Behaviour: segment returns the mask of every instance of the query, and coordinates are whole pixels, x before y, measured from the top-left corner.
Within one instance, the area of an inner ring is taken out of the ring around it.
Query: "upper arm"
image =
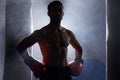
[[[24,50],[31,46],[38,41],[39,38],[38,37],[39,32],[38,31],[34,31],[32,34],[25,38],[17,44],[17,49],[19,52]]]
[[[70,39],[70,44],[71,44],[74,49],[75,47],[75,49],[78,53],[82,53],[82,48],[79,42],[72,31],[68,31],[68,32]]]

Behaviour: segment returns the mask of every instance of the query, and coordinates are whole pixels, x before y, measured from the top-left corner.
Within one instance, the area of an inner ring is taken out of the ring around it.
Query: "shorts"
[[[67,67],[56,67],[46,66],[45,65],[46,69],[44,76],[41,77],[40,80],[72,80],[71,77],[71,75],[69,67],[65,66]]]
[[[42,64],[35,60],[31,57],[29,57],[29,59],[24,60],[24,63],[29,66],[29,67],[33,72],[33,73],[36,78],[40,78],[40,80],[71,80],[71,74],[70,70],[68,66],[63,67],[59,67],[49,66],[47,65],[43,66]],[[43,68],[44,66],[46,70],[45,69],[45,73],[43,69]],[[44,72],[44,74],[42,73]]]

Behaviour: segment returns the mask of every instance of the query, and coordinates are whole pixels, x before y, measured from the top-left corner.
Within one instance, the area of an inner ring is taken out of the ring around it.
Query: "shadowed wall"
[[[3,76],[4,64],[5,50],[5,12],[6,0],[1,0],[0,3],[0,80],[3,80]]]
[[[108,34],[107,49],[107,77],[108,79],[106,80],[120,80],[120,1],[118,0],[107,0],[107,16],[108,30],[109,36]]]
[[[30,34],[31,30],[31,18],[30,14],[31,2],[30,0],[6,0],[6,22],[5,29],[6,27],[5,34],[5,61],[4,74],[4,78],[2,79],[7,80],[30,80],[31,78],[31,72],[29,68],[24,64],[21,58],[17,52],[16,49],[16,45],[18,41],[19,41],[26,36],[28,36]]]

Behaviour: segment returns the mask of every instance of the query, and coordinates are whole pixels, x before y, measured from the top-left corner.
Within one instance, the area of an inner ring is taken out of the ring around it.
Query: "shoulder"
[[[41,34],[39,35],[45,34],[46,30],[47,30],[47,26],[45,26],[40,29],[34,30],[32,34],[38,35]]]
[[[36,40],[38,40],[43,39],[46,33],[46,26],[45,26],[40,29],[34,30],[30,37]]]
[[[71,30],[64,28],[65,32],[66,32],[70,39],[71,40],[77,39],[76,38],[74,34]]]
[[[63,31],[64,31],[69,35],[74,35],[74,33],[69,29],[62,27]]]

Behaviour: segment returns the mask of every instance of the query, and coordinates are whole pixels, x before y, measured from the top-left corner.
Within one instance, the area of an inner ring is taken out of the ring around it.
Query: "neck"
[[[57,22],[59,21],[51,21],[50,24],[51,27],[55,29],[56,29],[60,28],[61,24],[61,21]]]

